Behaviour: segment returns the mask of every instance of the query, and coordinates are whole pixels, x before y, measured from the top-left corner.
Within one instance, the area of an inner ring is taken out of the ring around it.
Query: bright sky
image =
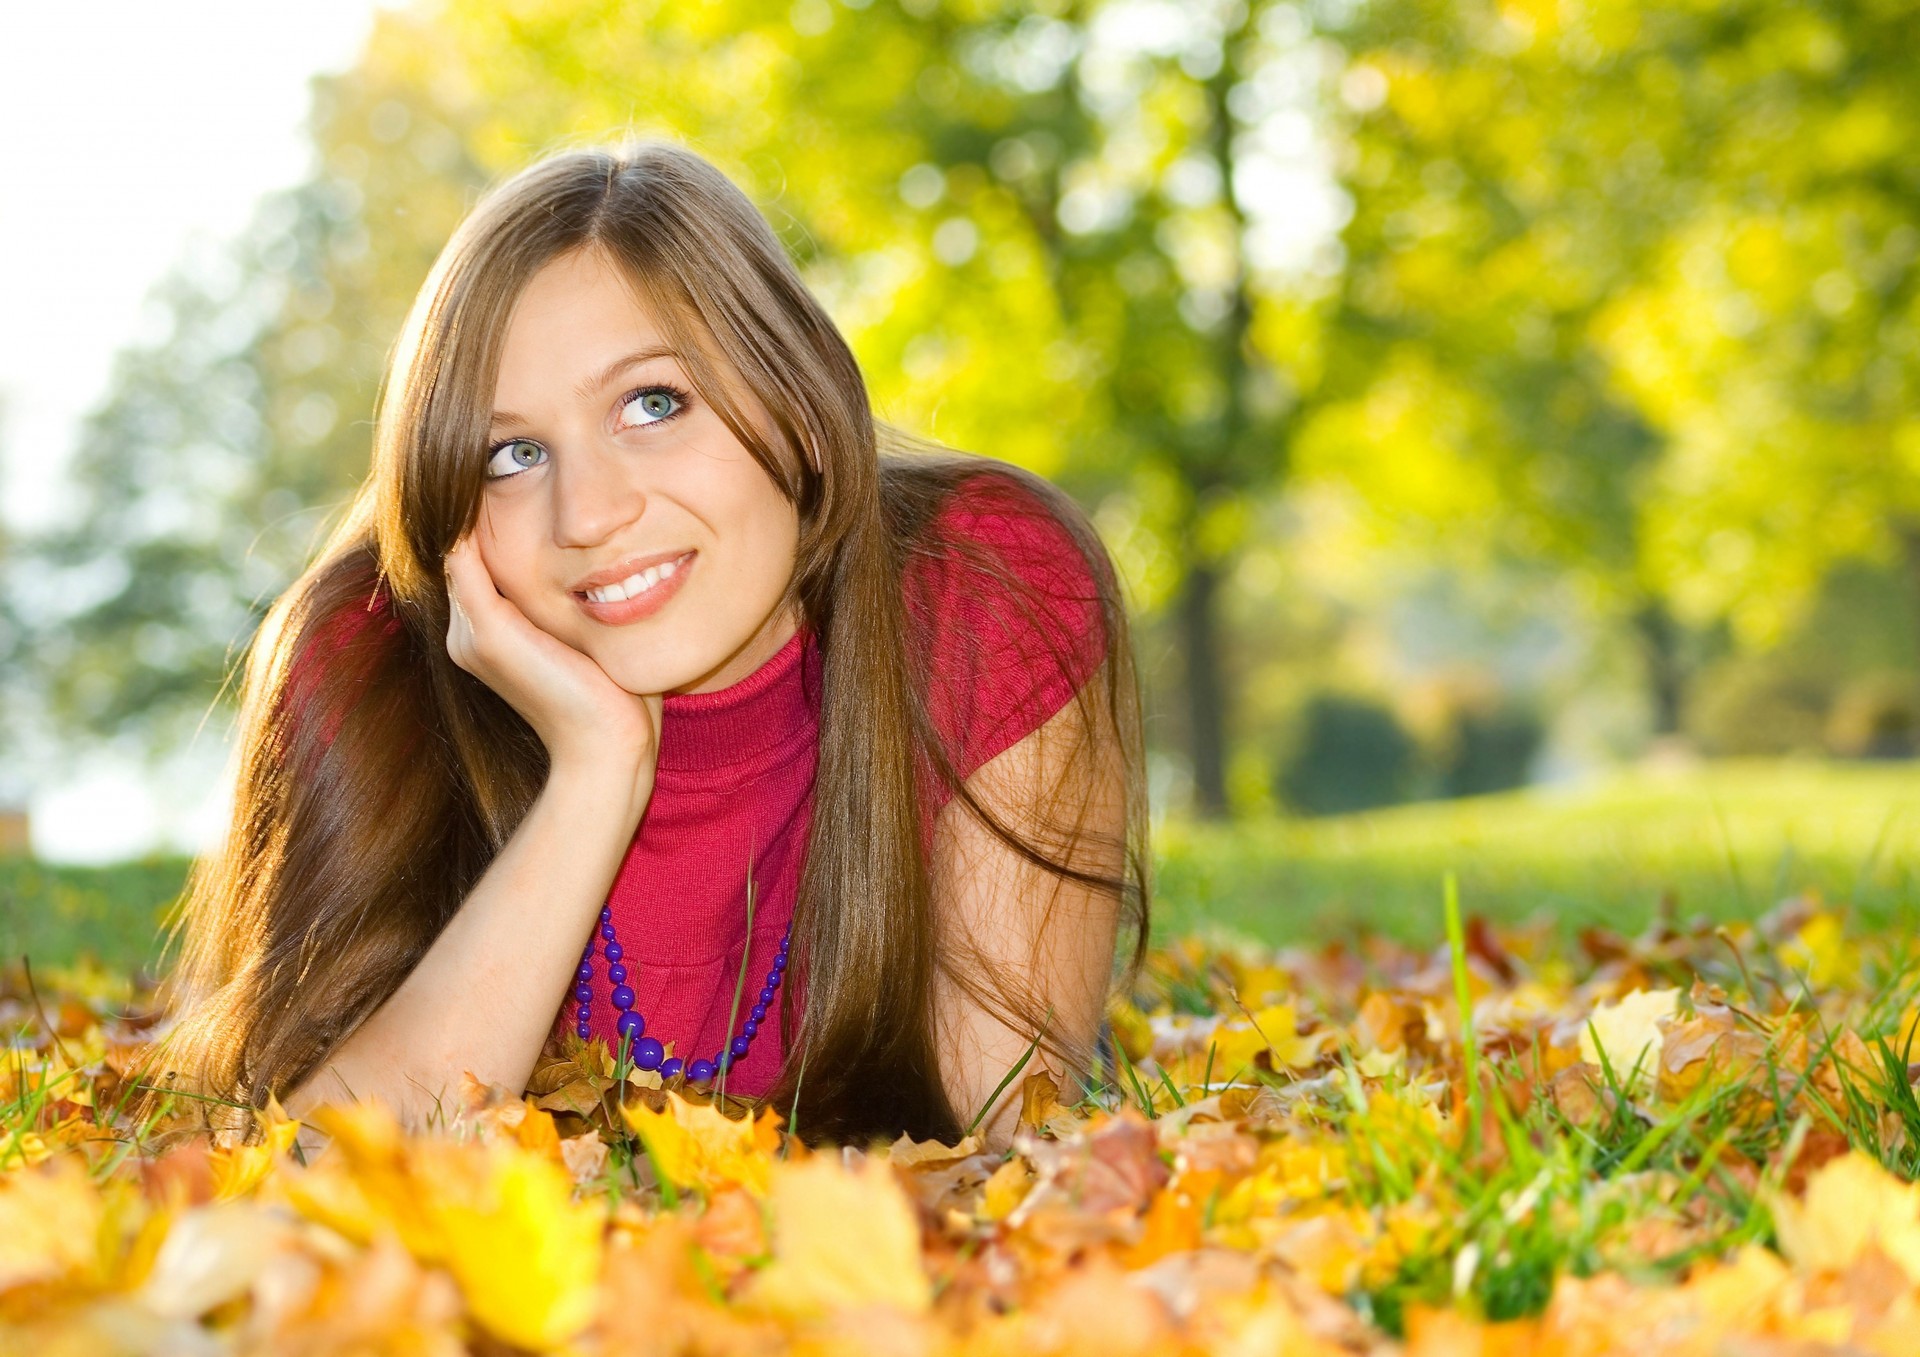
[[[370,26],[375,0],[295,4],[285,0],[202,0],[165,4],[105,0],[79,5],[34,5],[0,2],[0,84],[9,98],[0,125],[0,516],[17,527],[47,521],[61,512],[61,475],[81,414],[101,395],[114,352],[136,334],[145,295],[197,237],[214,242],[237,234],[260,194],[303,179],[309,164],[302,133],[310,75],[350,66]],[[224,750],[202,748],[169,775],[135,777],[130,767],[106,756],[87,766],[28,770],[34,849],[44,857],[66,860],[113,860],[161,841],[203,842],[221,812],[211,802]]]

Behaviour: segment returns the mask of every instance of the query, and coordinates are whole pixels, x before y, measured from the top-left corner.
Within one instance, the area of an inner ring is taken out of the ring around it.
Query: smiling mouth
[[[576,596],[595,603],[615,603],[641,595],[683,570],[694,553],[689,552],[680,557],[637,573],[619,582],[576,593]]]

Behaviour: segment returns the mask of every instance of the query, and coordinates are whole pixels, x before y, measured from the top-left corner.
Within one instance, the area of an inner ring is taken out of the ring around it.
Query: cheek
[[[513,515],[501,513],[495,506],[485,506],[473,535],[497,591],[524,610],[538,602],[537,548]]]

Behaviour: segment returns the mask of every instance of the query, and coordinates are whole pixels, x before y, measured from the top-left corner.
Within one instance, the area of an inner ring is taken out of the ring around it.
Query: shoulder
[[[963,481],[951,491],[912,550],[902,575],[912,641],[922,667],[931,716],[961,779],[1046,722],[1094,675],[1109,651],[1106,599],[1119,597],[1110,563],[1084,513],[1064,492],[1017,470],[991,467]]]
[[[912,551],[903,575],[909,604],[923,611],[968,614],[1017,640],[1021,632],[997,605],[1019,600],[1062,610],[1052,620],[1075,620],[1098,631],[1097,605],[1102,597],[1100,574],[1111,570],[1084,513],[1064,492],[1024,473],[990,467],[961,482],[948,494]]]

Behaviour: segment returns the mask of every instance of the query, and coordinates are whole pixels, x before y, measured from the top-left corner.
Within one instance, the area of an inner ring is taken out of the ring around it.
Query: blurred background
[[[860,357],[882,418],[1048,474],[1092,512],[1127,581],[1147,692],[1162,931],[1210,925],[1284,939],[1361,926],[1437,932],[1439,873],[1457,869],[1469,908],[1624,924],[1666,909],[1751,912],[1802,889],[1883,911],[1909,906],[1920,817],[1920,165],[1908,144],[1920,118],[1920,18],[1906,0],[1795,7],[1752,0],[710,0],[700,5],[569,0],[379,6],[337,0],[322,8],[208,3],[162,17],[125,5],[0,18],[0,57],[23,115],[0,131],[0,468],[0,943],[8,952],[138,963],[189,862],[223,830],[233,670],[258,619],[366,469],[375,386],[405,308],[451,229],[486,184],[561,143],[635,132],[684,139],[759,202]]]

